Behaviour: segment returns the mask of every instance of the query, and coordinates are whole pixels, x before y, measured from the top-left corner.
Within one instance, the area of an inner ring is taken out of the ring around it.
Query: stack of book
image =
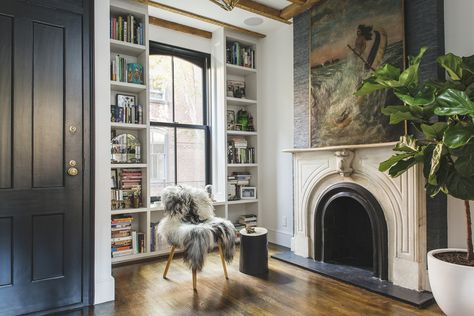
[[[245,227],[256,227],[257,225],[257,215],[251,214],[247,214],[249,215],[241,215],[239,218],[239,223],[243,225],[245,225]]]
[[[123,57],[118,54],[116,54],[116,55],[112,57],[111,64],[111,80],[114,81],[123,82],[127,82],[127,59]]]
[[[232,174],[228,176],[227,186],[228,190],[228,200],[231,201],[235,200],[239,200],[241,199],[240,194],[240,187],[243,186],[249,186],[252,175],[248,172],[233,172]]]
[[[111,190],[112,209],[119,209],[138,208],[142,206],[142,169],[121,169],[121,172],[119,176],[119,182],[117,188]]]
[[[111,105],[111,122],[123,123],[134,124],[143,124],[143,105],[129,105],[123,106],[115,105]]]
[[[233,172],[232,174],[228,176],[228,183],[234,185],[244,186],[248,186],[250,183],[250,182],[252,175],[248,172]]]
[[[112,216],[111,225],[111,254],[113,258],[123,256],[130,255],[134,253],[132,242],[132,236],[131,225],[133,221],[133,216],[120,215],[118,216]]]
[[[140,232],[132,231],[132,245],[133,253],[136,254],[140,253],[144,253],[146,252],[145,247],[145,234]]]
[[[243,137],[233,137],[228,139],[228,164],[242,164],[255,163],[255,148],[251,147],[248,147],[248,141]]]
[[[250,68],[256,68],[255,57],[255,50],[249,47],[244,47],[238,42],[228,42],[226,46],[226,59],[227,63],[231,64],[245,67]]]
[[[144,45],[144,26],[142,22],[138,19],[131,15],[126,16],[112,16],[110,19],[110,38],[113,39],[141,45]]]

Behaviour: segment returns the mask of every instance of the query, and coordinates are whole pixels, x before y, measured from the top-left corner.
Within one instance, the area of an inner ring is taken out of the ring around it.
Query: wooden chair
[[[225,278],[228,279],[228,276],[226,264],[223,253],[221,244],[219,241],[218,246],[218,250],[222,264],[224,272]],[[165,280],[172,260],[175,252],[175,246],[172,246],[167,262],[163,275],[163,277]],[[193,290],[197,290],[197,273],[196,269],[192,269]]]

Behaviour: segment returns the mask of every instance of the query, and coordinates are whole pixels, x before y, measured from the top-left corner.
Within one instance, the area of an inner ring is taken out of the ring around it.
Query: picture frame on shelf
[[[240,199],[245,200],[252,200],[256,199],[256,187],[242,187],[244,186],[240,187]]]
[[[235,111],[231,110],[227,110],[227,130],[235,130]]]
[[[233,80],[227,80],[227,96],[238,98],[246,98],[245,85],[245,81]],[[232,91],[232,95],[230,95],[231,93]]]
[[[136,103],[136,97],[135,95],[121,94],[117,94],[116,97],[116,104],[117,106],[122,108],[131,107],[135,105]]]

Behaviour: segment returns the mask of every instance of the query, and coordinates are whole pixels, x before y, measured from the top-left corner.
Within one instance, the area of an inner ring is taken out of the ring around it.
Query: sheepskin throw
[[[165,213],[165,217],[160,222],[158,226],[157,234],[173,246],[184,249],[184,261],[190,268],[201,272],[207,253],[216,247],[219,242],[222,246],[225,260],[229,263],[232,261],[235,250],[235,229],[233,225],[230,221],[214,216],[214,209],[210,198],[205,190],[184,186],[172,186],[164,189],[161,198]]]

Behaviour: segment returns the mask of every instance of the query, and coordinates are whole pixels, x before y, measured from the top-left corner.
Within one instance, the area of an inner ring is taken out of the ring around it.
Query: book
[[[133,15],[117,15],[110,17],[110,38],[112,39],[140,45],[144,45],[144,28],[143,24],[140,19]]]

